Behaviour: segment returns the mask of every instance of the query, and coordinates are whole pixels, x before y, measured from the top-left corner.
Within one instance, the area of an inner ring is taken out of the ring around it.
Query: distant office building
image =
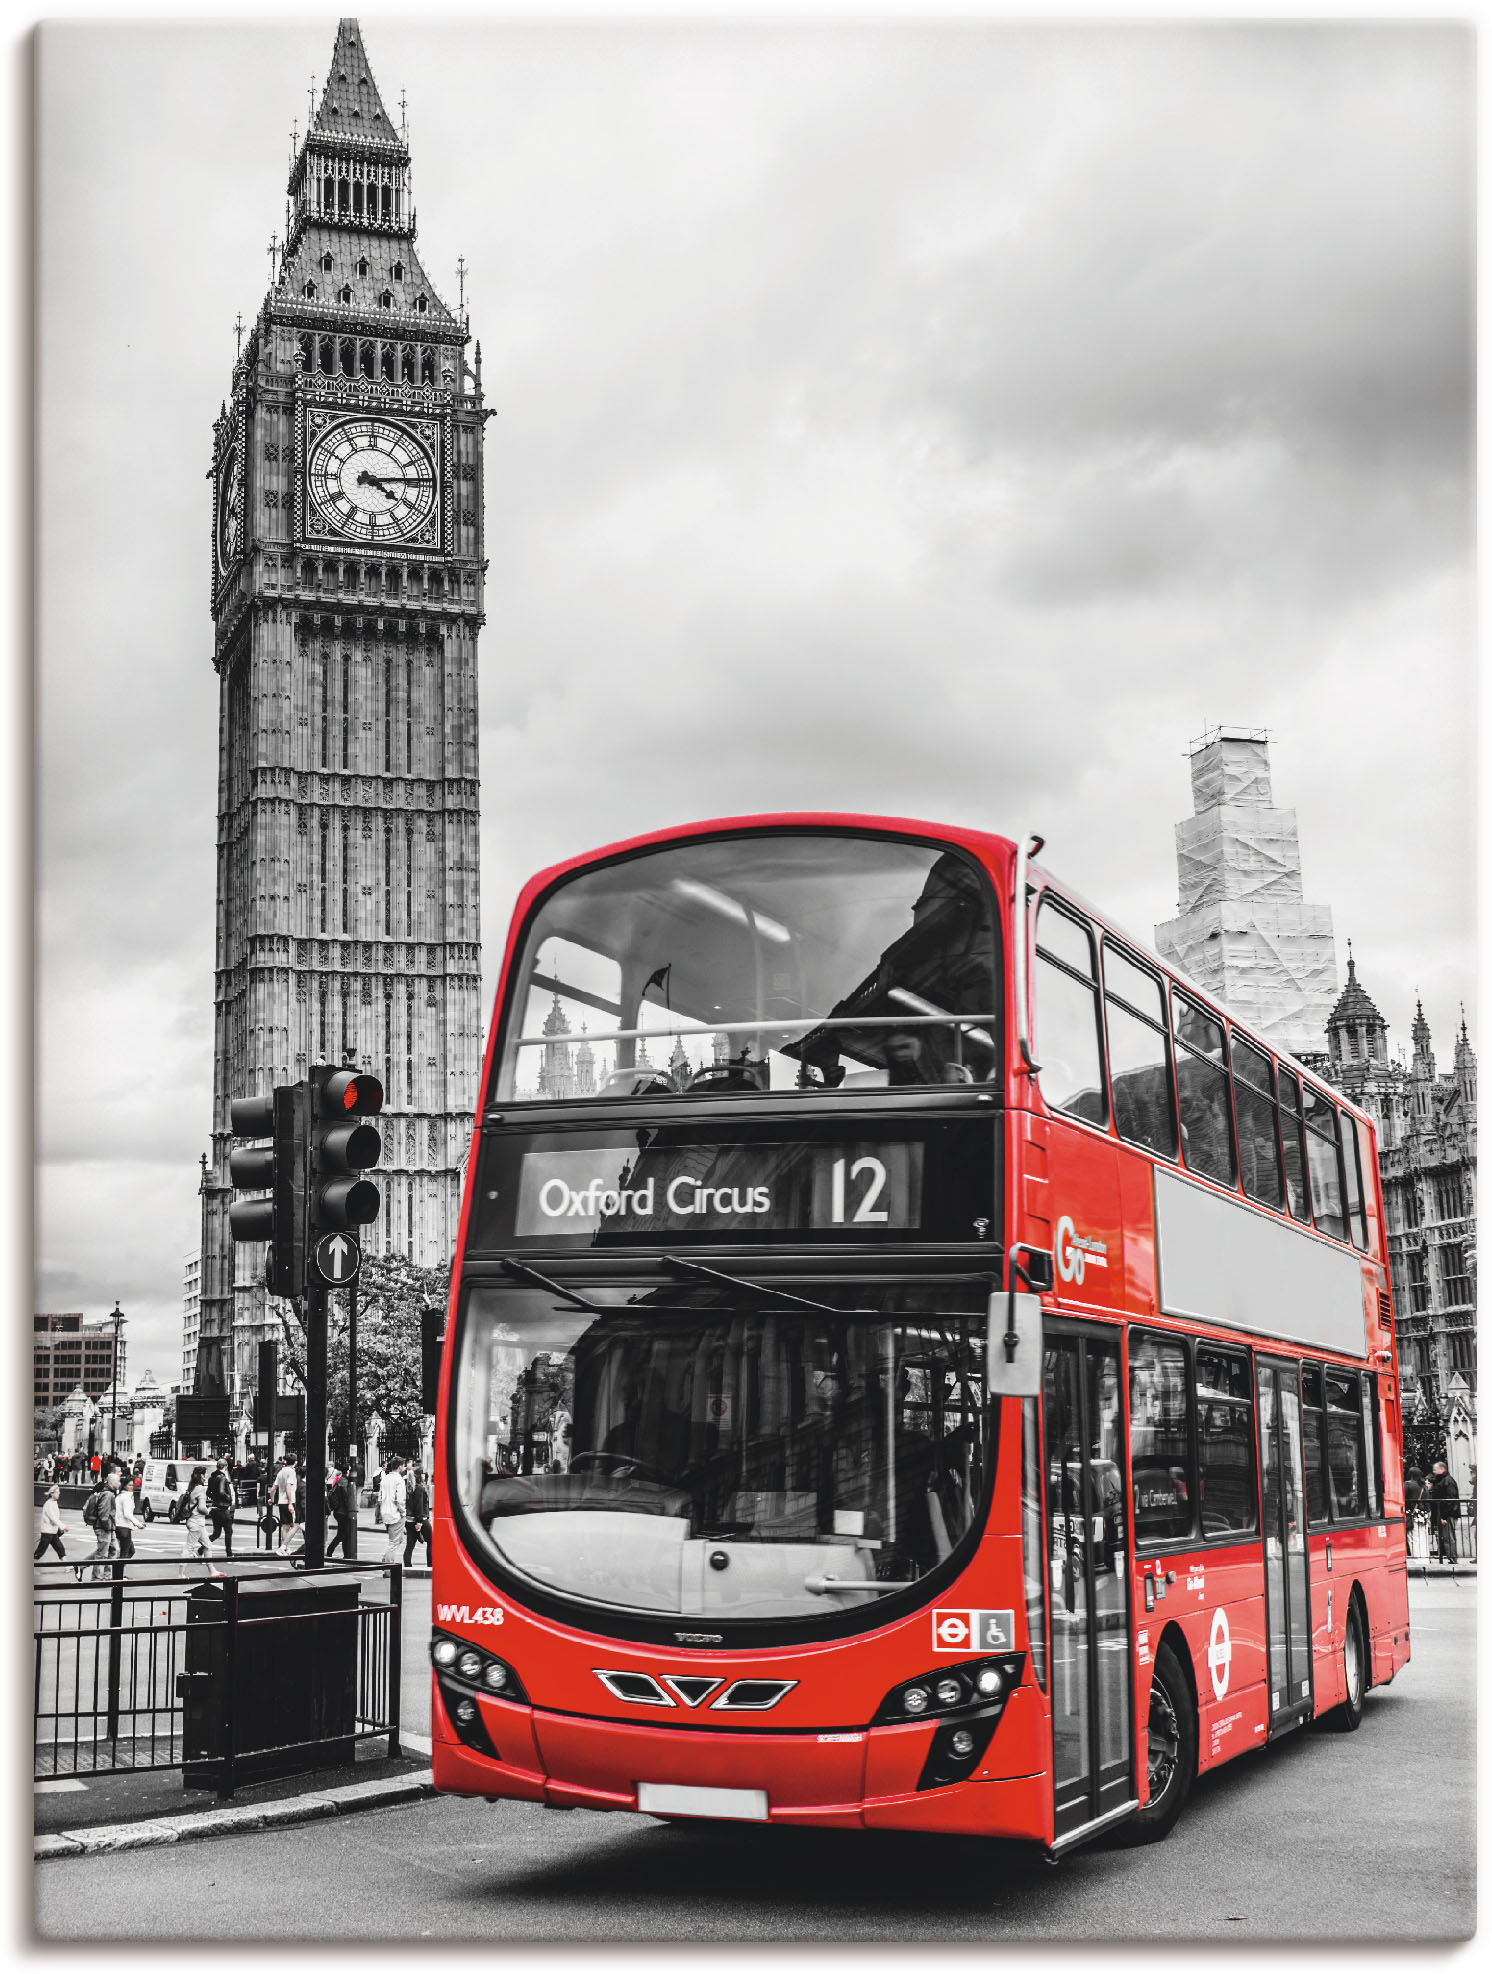
[[[1405,1417],[1439,1419],[1445,1429],[1447,1461],[1464,1496],[1471,1492],[1476,1459],[1475,1219],[1476,1213],[1476,1058],[1463,1016],[1451,1073],[1438,1074],[1429,1026],[1419,1003],[1411,1032],[1415,1052],[1409,1066],[1389,1061],[1386,1021],[1359,980],[1349,945],[1348,981],[1327,1022],[1331,1081],[1372,1115],[1377,1126]]]
[[[34,1406],[41,1408],[63,1405],[78,1385],[90,1400],[107,1394],[114,1382],[116,1341],[113,1326],[106,1322],[87,1322],[81,1313],[34,1314]],[[119,1378],[123,1383],[125,1344],[119,1341]]]
[[[1194,744],[1190,755],[1194,813],[1176,826],[1179,901],[1177,917],[1155,928],[1156,949],[1279,1049],[1306,1061],[1325,1062],[1325,1022],[1338,993],[1331,909],[1305,902],[1295,811],[1273,805],[1267,732],[1217,727]]]
[[[183,1285],[182,1368],[183,1387],[190,1389],[195,1376],[196,1356],[201,1317],[201,1249],[185,1258]]]

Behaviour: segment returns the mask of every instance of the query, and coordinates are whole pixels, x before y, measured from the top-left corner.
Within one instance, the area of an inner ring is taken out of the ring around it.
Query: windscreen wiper
[[[595,1315],[608,1315],[616,1313],[615,1305],[602,1305],[583,1295],[569,1290],[545,1275],[523,1263],[505,1256],[500,1263],[504,1271],[510,1275],[551,1292],[567,1303]]]
[[[781,1289],[746,1280],[683,1257],[664,1254],[660,1259],[663,1266],[675,1272],[695,1275],[780,1302],[830,1315],[873,1317],[883,1312],[839,1306],[803,1297]]]

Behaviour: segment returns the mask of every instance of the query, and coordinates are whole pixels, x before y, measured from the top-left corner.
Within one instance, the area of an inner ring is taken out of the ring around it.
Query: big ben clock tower
[[[288,235],[213,433],[212,609],[220,693],[213,1153],[203,1184],[203,1267],[197,1387],[245,1397],[256,1376],[255,1344],[280,1328],[263,1286],[264,1250],[229,1238],[229,1100],[302,1078],[315,1061],[352,1062],[384,1081],[382,1212],[369,1244],[431,1265],[448,1262],[456,1239],[460,1165],[469,1138],[480,1061],[477,638],[483,615],[481,363],[466,364],[467,324],[443,301],[418,259],[405,133],[391,121],[371,73],[356,20],[341,21],[322,100],[290,169]]]

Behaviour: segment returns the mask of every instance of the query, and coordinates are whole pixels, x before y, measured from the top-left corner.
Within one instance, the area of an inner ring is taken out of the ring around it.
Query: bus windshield
[[[548,1101],[987,1082],[998,1074],[996,944],[990,884],[963,852],[897,838],[800,832],[695,840],[619,859],[565,880],[545,899],[530,925],[516,968],[493,1101]]]
[[[825,1307],[798,1309],[716,1288],[585,1289],[589,1308],[567,1306],[550,1290],[474,1284],[464,1303],[456,1369],[453,1486],[479,1555],[537,1586],[618,1611],[715,1618],[826,1617],[916,1583],[972,1538],[996,1450],[983,1390],[985,1292],[979,1285],[824,1287]]]

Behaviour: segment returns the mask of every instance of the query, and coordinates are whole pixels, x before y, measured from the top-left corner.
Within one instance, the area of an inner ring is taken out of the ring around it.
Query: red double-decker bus
[[[445,1791],[659,1815],[982,1833],[1067,1849],[1122,1820],[1152,1838],[1170,1828],[1197,1774],[1316,1718],[1349,1728],[1409,1656],[1399,1397],[1372,1123],[1305,1069],[1276,1053],[1031,860],[1042,845],[902,820],[792,814],[715,822],[635,840],[542,873],[521,894],[508,944],[468,1172],[441,1374],[434,1553],[433,1776]]]

